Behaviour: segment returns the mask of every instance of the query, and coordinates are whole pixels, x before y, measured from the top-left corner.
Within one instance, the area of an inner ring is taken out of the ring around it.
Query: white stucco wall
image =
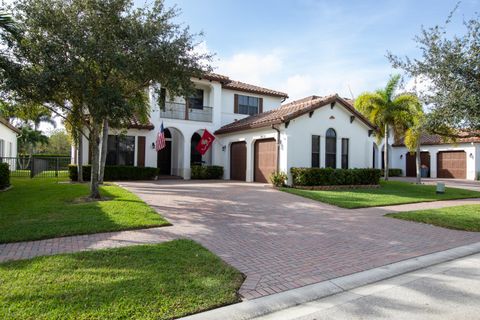
[[[372,167],[372,151],[374,140],[373,134],[369,137],[370,127],[356,117],[351,123],[350,120],[351,112],[346,109],[340,104],[336,103],[333,109],[329,106],[325,106],[315,110],[311,118],[308,113],[292,120],[285,132],[287,143],[287,172],[290,180],[291,177],[289,172],[291,167],[311,167],[311,139],[312,135],[320,135],[320,167],[325,167],[325,140],[326,132],[329,128],[333,128],[336,132],[337,136],[337,153],[336,164],[337,168],[341,168],[341,144],[342,138],[349,138],[349,168],[365,168]]]
[[[236,94],[254,97],[263,98],[263,111],[265,112],[277,108],[282,104],[283,98],[279,97],[274,97],[262,95],[231,90],[229,89],[222,89],[222,97],[221,101],[222,119],[221,124],[222,126],[247,117],[247,115],[237,114],[234,113],[234,95]]]
[[[458,145],[450,144],[421,146],[421,152],[430,152],[430,175],[433,179],[437,177],[437,153],[443,151],[454,151],[461,150],[466,152],[467,179],[472,180],[476,180],[477,173],[480,169],[479,162],[480,150],[480,145],[471,143],[463,143]],[[393,147],[392,158],[392,164],[394,168],[401,168],[404,176],[406,173],[406,154],[410,151],[405,147]]]
[[[3,140],[3,154],[2,154],[0,149],[0,157],[17,157],[17,133],[6,126],[2,123],[0,121],[0,140]]]

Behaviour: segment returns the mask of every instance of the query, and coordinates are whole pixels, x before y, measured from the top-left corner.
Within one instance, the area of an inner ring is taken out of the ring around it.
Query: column
[[[342,149],[341,151],[342,143],[342,139],[341,137],[337,137],[336,144],[337,147],[336,152],[336,168],[341,168],[341,162],[342,156],[341,158]]]
[[[246,142],[246,181],[249,182],[253,182],[254,180],[254,167],[253,158],[254,160],[253,153],[253,144],[251,139],[247,139]]]
[[[430,177],[433,178],[437,178],[437,154],[438,154],[437,150],[432,150],[430,153],[431,158],[430,161]]]
[[[182,167],[183,176],[184,180],[190,180],[191,176],[191,167],[190,169],[191,163],[191,136],[189,135],[185,135],[183,141],[184,139],[183,148],[183,163]]]
[[[325,136],[320,136],[320,166],[321,168],[325,168],[325,159],[326,145],[326,141]]]

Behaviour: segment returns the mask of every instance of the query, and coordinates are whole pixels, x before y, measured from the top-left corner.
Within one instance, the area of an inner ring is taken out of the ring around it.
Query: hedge
[[[221,179],[223,176],[223,167],[221,166],[208,166],[195,165],[191,166],[191,179]]]
[[[343,169],[321,168],[291,168],[291,172],[294,186],[322,186],[345,185],[378,185],[380,180],[381,172],[379,169]]]
[[[10,174],[9,165],[6,163],[0,163],[0,190],[4,189],[10,186]]]
[[[397,177],[402,176],[402,169],[398,168],[389,168],[389,177]],[[383,177],[384,173],[384,169],[381,170],[381,174]]]
[[[155,178],[158,174],[158,169],[150,167],[119,166],[105,166],[104,180],[107,181],[130,180],[150,180]],[[77,165],[69,165],[69,176],[72,181],[78,181],[78,170]],[[91,177],[91,165],[83,165],[83,181],[89,181]]]

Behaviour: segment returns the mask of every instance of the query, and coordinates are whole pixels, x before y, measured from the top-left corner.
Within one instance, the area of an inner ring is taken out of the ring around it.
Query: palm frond
[[[398,74],[391,76],[384,90],[387,101],[391,101],[396,89],[397,89],[400,82],[401,76]]]

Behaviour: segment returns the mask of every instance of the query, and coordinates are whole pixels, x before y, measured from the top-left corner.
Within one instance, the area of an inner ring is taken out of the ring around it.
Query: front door
[[[166,147],[161,150],[157,152],[157,168],[160,168],[159,173],[162,175],[171,175],[171,141],[166,141]]]

